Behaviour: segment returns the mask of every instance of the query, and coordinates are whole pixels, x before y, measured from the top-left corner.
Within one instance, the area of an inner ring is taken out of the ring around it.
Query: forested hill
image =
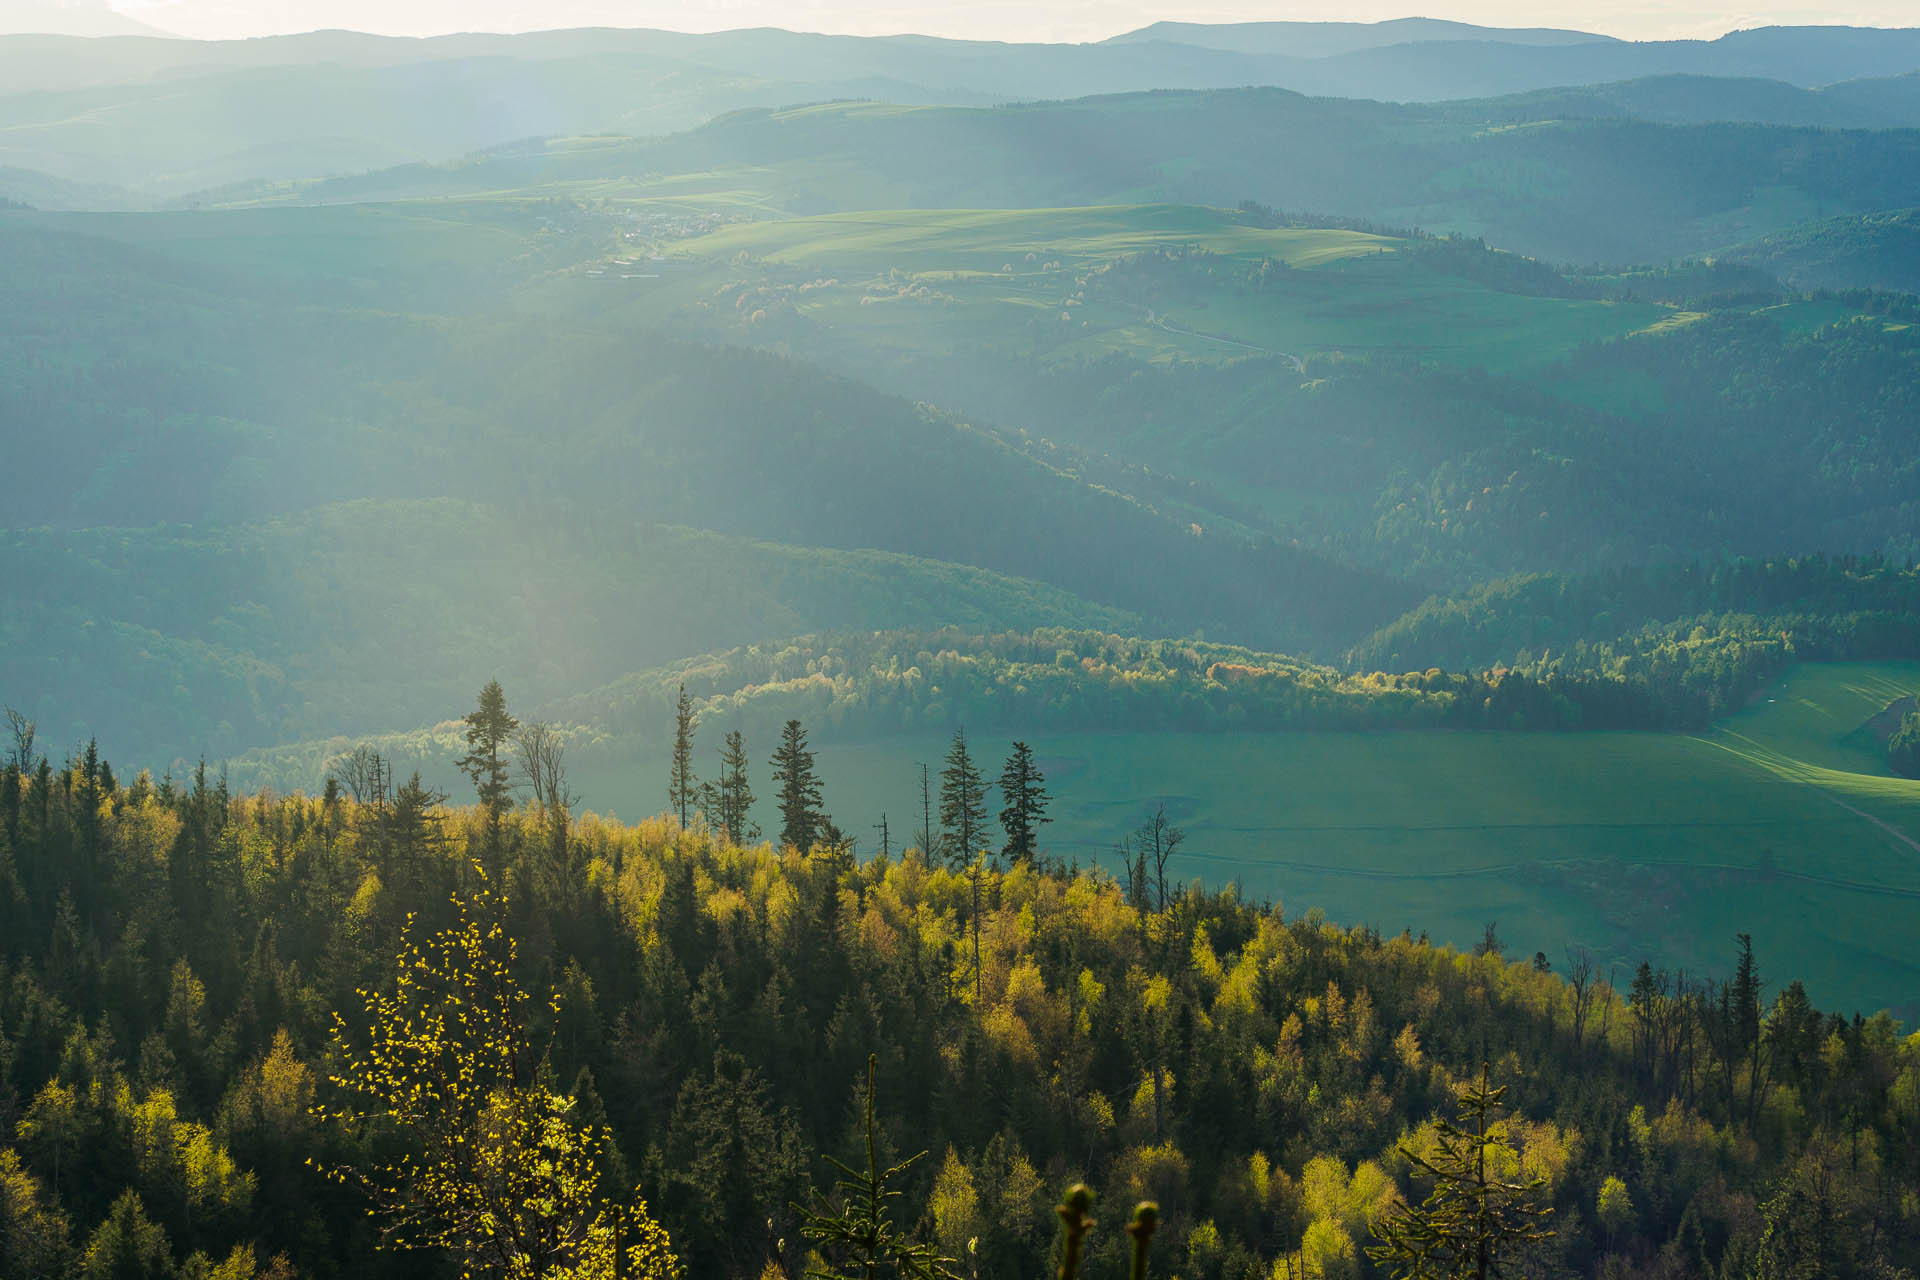
[[[980,108],[853,103],[739,111],[670,138],[571,141],[321,184],[295,194],[304,199],[386,199],[628,179],[634,174],[733,174],[757,184],[773,177],[777,205],[789,215],[864,208],[1061,207],[1154,199],[1231,206],[1249,198],[1274,206],[1482,236],[1501,247],[1561,262],[1633,265],[1703,254],[1821,217],[1920,206],[1913,129],[1834,129],[1725,121],[1673,124],[1634,118],[1581,118],[1517,103],[1402,105],[1257,88],[1139,93]],[[262,190],[240,196],[284,200],[288,194]]]
[[[1807,288],[1845,287],[1867,279],[1875,280],[1881,287],[1911,294],[1920,292],[1920,210],[1901,209],[1829,219],[1784,231],[1732,249],[1728,256]]]
[[[1492,582],[1456,597],[1432,599],[1375,635],[1350,655],[1358,666],[1390,670],[1424,668],[1481,669],[1499,665],[1526,665],[1531,659],[1593,660],[1606,645],[1655,645],[1699,628],[1704,633],[1730,631],[1805,647],[1805,657],[1899,657],[1911,647],[1910,623],[1920,612],[1920,574],[1873,558],[1811,556],[1793,559],[1644,567],[1578,575],[1529,575]]]
[[[404,930],[428,950],[403,957],[415,1017],[448,1020],[463,992],[494,1010],[508,980],[557,1005],[517,1030],[452,1031],[437,1054],[521,1040],[521,1070],[482,1065],[496,1109],[529,1097],[544,1106],[548,1168],[588,1124],[611,1130],[600,1185],[639,1188],[692,1276],[765,1280],[802,1274],[813,1229],[796,1209],[831,1182],[830,1155],[866,1169],[861,1112],[869,1054],[878,1059],[877,1138],[883,1166],[928,1151],[894,1181],[897,1229],[984,1275],[1040,1277],[1053,1266],[1054,1199],[1070,1181],[1089,1180],[1113,1207],[1157,1201],[1156,1272],[1219,1279],[1373,1274],[1364,1254],[1431,1185],[1412,1158],[1440,1159],[1439,1130],[1482,1067],[1506,1092],[1488,1148],[1516,1203],[1551,1212],[1551,1232],[1518,1255],[1529,1274],[1670,1273],[1898,1278],[1918,1247],[1920,1047],[1889,1019],[1826,1014],[1740,942],[1716,974],[1599,971],[1582,955],[1505,956],[1493,931],[1469,954],[1178,885],[1150,855],[1126,881],[997,859],[934,865],[917,852],[859,863],[828,849],[741,848],[667,818],[629,827],[549,809],[450,809],[416,785],[320,798],[233,797],[214,779],[127,779],[92,751],[56,770],[22,737],[0,767],[0,1256],[7,1275],[379,1277],[454,1274],[448,1251],[387,1252],[360,1188],[391,1155],[387,1130],[322,1120],[355,1104],[343,1086],[386,1088],[328,1041],[330,1025],[358,1044],[377,1010],[355,988],[392,992]],[[422,1134],[479,1135],[432,1092],[404,1102]],[[1127,1240],[1103,1207],[1089,1274],[1119,1275]],[[564,1189],[558,1197],[506,1206],[516,1222],[591,1210]],[[453,1256],[485,1238],[486,1221],[431,1197],[451,1215]],[[534,1159],[495,1124],[483,1170]],[[436,944],[456,893],[480,929]],[[419,1068],[390,1058],[395,1089]],[[482,865],[504,910],[479,897]]]
[[[1920,646],[1920,576],[1875,562],[1808,561],[1679,566],[1566,579],[1544,575],[1501,581],[1457,599],[1431,599],[1350,653],[1346,669],[1199,639],[1155,640],[1064,627],[998,633],[958,628],[806,636],[701,655],[626,675],[584,693],[539,699],[539,710],[581,760],[595,767],[655,756],[667,749],[675,702],[685,694],[703,722],[726,725],[759,742],[772,741],[789,718],[805,721],[828,743],[864,742],[956,730],[1019,733],[1420,730],[1702,729],[1745,704],[1759,688],[1797,662],[1900,660]],[[438,777],[458,750],[458,726],[444,724],[363,739],[339,734],[247,753],[231,761],[241,784],[315,789],[346,753],[369,743],[398,765]]]
[[[463,696],[475,673],[514,670],[520,693],[535,703],[569,697],[642,667],[761,638],[834,630],[958,626],[985,632],[1061,625],[1138,633],[1142,620],[1033,581],[905,555],[794,546],[536,507],[504,510],[449,500],[344,503],[254,525],[0,534],[4,578],[0,688],[58,739],[93,736],[119,724],[130,750],[153,762],[226,757],[248,748],[335,734],[371,734],[430,721]],[[447,667],[445,677],[423,673],[410,656],[430,653]]]

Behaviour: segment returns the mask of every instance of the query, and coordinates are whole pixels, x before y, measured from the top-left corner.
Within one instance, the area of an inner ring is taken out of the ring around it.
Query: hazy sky
[[[1710,0],[1453,0],[1444,7],[1410,8],[1384,0],[1015,0],[641,0],[109,0],[115,9],[155,26],[198,37],[235,37],[339,27],[401,35],[423,35],[462,30],[514,31],[588,25],[666,28],[695,31],[766,25],[802,30],[864,34],[911,32],[989,40],[1095,40],[1161,19],[1213,22],[1285,19],[1371,21],[1417,13],[1497,26],[1563,26],[1637,39],[1713,37],[1732,29],[1771,24],[1835,24],[1905,26],[1920,23],[1920,0],[1750,0],[1723,5]]]

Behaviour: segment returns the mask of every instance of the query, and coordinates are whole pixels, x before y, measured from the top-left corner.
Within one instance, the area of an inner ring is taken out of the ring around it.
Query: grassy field
[[[1297,267],[1310,267],[1395,249],[1402,242],[1388,237],[1335,229],[1260,228],[1212,208],[1161,204],[1037,210],[896,210],[840,214],[735,225],[683,244],[683,251],[705,257],[728,257],[743,251],[760,258],[825,271],[897,267],[902,271],[1029,275],[1051,263],[1082,268],[1148,249],[1197,247],[1211,253],[1254,261],[1271,257]]]
[[[1113,846],[1159,802],[1190,835],[1178,874],[1283,902],[1290,914],[1321,906],[1333,919],[1471,944],[1490,920],[1516,955],[1542,950],[1558,965],[1575,945],[1625,969],[1645,958],[1691,971],[1726,971],[1736,932],[1752,932],[1769,979],[1802,978],[1822,1004],[1920,1013],[1920,960],[1909,944],[1920,920],[1920,784],[1889,777],[1862,726],[1890,702],[1920,687],[1920,664],[1861,666],[1803,666],[1711,735],[1598,734],[1032,735],[1056,799],[1046,841],[1058,855],[1114,866]],[[945,741],[909,739],[820,750],[829,810],[871,850],[883,810],[898,842],[919,826],[919,761],[938,769]],[[587,797],[632,816],[659,808],[658,762],[638,762],[582,779]],[[1004,734],[977,743],[995,773]]]
[[[1261,228],[1219,209],[1162,204],[1042,210],[894,210],[743,223],[670,246],[674,258],[711,264],[736,282],[804,285],[804,295],[791,300],[820,340],[866,350],[941,351],[961,343],[1016,345],[1064,361],[1121,351],[1148,360],[1220,361],[1253,355],[1388,351],[1503,370],[1554,360],[1587,342],[1652,328],[1673,314],[1658,306],[1522,296],[1439,273],[1399,253],[1403,240],[1342,229]],[[1242,266],[1270,258],[1291,268],[1254,293],[1226,277],[1196,276],[1188,288],[1128,302],[1086,290],[1087,271],[1154,249],[1197,250]]]

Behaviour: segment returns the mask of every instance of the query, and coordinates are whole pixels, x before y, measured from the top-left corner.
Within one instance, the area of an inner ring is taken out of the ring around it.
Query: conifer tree
[[[1050,798],[1044,788],[1044,777],[1035,765],[1030,745],[1015,740],[1012,751],[1005,763],[999,784],[1004,805],[998,819],[1007,837],[1002,853],[1012,862],[1031,861],[1037,850],[1037,827],[1052,821],[1045,813]]]
[[[1506,1181],[1501,1168],[1517,1164],[1511,1145],[1496,1126],[1503,1113],[1506,1086],[1490,1087],[1488,1068],[1483,1064],[1479,1081],[1466,1086],[1459,1100],[1459,1121],[1439,1120],[1433,1153],[1423,1154],[1401,1143],[1400,1152],[1434,1185],[1421,1205],[1397,1204],[1374,1228],[1381,1243],[1368,1248],[1366,1253],[1399,1280],[1485,1280],[1523,1273],[1515,1268],[1515,1253],[1554,1234],[1545,1224],[1553,1209],[1535,1203],[1546,1181],[1537,1177],[1518,1182]],[[1490,1168],[1489,1152],[1498,1152]]]
[[[987,815],[984,783],[971,759],[962,728],[956,732],[941,775],[940,818],[946,855],[951,865],[958,867],[966,865],[979,851]]]
[[[966,867],[971,882],[973,955],[976,1001],[982,996],[984,976],[981,961],[982,880],[984,873],[984,856],[978,846],[986,818],[985,789],[977,769],[972,763],[962,730],[957,730],[942,773],[940,817],[948,861],[955,869]]]
[[[693,808],[710,830],[719,831],[724,830],[720,815],[720,793],[718,785],[710,780],[702,780],[696,785]]]
[[[893,1222],[895,1202],[905,1198],[896,1185],[927,1152],[922,1151],[891,1167],[881,1166],[876,1139],[875,1090],[877,1055],[868,1055],[864,1126],[866,1168],[858,1170],[830,1156],[828,1160],[842,1176],[837,1185],[840,1205],[816,1203],[813,1208],[799,1207],[805,1237],[847,1269],[810,1269],[809,1280],[871,1280],[885,1270],[900,1280],[959,1280],[948,1259],[942,1257],[934,1243],[914,1239]]]
[[[149,1219],[139,1194],[128,1188],[114,1203],[110,1214],[95,1231],[85,1250],[80,1273],[88,1277],[109,1277],[113,1280],[164,1280],[174,1274],[169,1243],[164,1228]]]
[[[509,751],[519,722],[508,713],[502,688],[497,680],[491,680],[481,690],[476,710],[465,717],[468,753],[457,765],[474,783],[479,803],[486,816],[489,844],[497,849],[501,821],[512,804]]]
[[[751,808],[755,801],[747,773],[748,761],[741,732],[737,729],[727,734],[721,758],[721,774],[716,796],[718,820],[731,842],[744,843],[759,838],[759,828],[750,820]]]
[[[828,827],[828,821],[822,809],[822,790],[813,768],[814,754],[808,750],[805,730],[797,719],[789,719],[783,728],[781,744],[771,759],[782,823],[780,837],[783,844],[805,852],[822,840]]]
[[[691,701],[683,684],[679,687],[675,721],[675,736],[670,773],[668,800],[669,808],[676,813],[683,828],[688,824],[697,789],[692,766],[692,738],[694,715]]]

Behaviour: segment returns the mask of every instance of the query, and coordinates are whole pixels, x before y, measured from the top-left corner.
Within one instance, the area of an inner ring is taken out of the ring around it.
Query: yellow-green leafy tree
[[[0,1148],[0,1275],[30,1277],[62,1274],[69,1251],[67,1219],[57,1206],[49,1203],[42,1187],[12,1149]]]
[[[410,919],[390,987],[362,992],[364,1024],[356,1027],[337,1014],[332,1034],[331,1098],[314,1108],[318,1118],[342,1126],[367,1155],[355,1163],[321,1171],[369,1196],[385,1248],[445,1250],[471,1280],[674,1280],[681,1272],[668,1238],[637,1195],[623,1203],[604,1193],[600,1177],[610,1138],[603,1129],[576,1120],[571,1099],[557,1092],[527,1019],[532,998],[513,977],[516,946],[503,925],[503,903],[483,886],[468,898],[455,897],[452,925],[421,941]],[[544,1012],[558,1014],[558,996],[548,995]]]

